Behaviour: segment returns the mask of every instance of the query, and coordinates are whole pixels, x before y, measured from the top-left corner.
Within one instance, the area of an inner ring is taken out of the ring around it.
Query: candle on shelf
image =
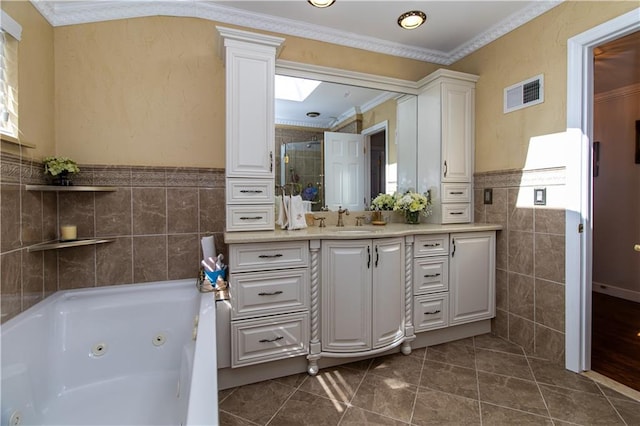
[[[76,240],[77,238],[77,227],[74,225],[63,225],[60,229],[60,240],[65,241],[72,240]]]

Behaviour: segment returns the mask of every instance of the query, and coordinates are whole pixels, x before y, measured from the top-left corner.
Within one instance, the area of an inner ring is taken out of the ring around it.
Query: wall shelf
[[[65,241],[55,241],[36,244],[28,247],[27,250],[29,252],[33,252],[59,249],[63,248],[84,246],[101,244],[106,243],[110,243],[116,240],[113,238],[105,238],[101,239],[91,238],[85,239],[80,239]]]
[[[34,149],[36,148],[36,145],[21,141],[17,139],[7,135],[2,134],[0,137],[1,142],[10,144],[25,148]]]
[[[69,186],[47,185],[26,185],[26,191],[38,191],[61,192],[112,192],[117,190],[117,187],[103,186]]]

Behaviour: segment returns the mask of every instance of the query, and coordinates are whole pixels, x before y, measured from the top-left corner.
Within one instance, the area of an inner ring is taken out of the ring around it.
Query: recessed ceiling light
[[[318,8],[325,8],[330,6],[336,1],[334,0],[308,0],[308,3]]]
[[[320,114],[319,112],[315,112],[311,111],[313,112],[307,112],[306,115],[311,118],[315,118],[321,115]]]
[[[398,25],[405,29],[414,29],[418,27],[423,24],[426,20],[426,14],[421,11],[409,11],[399,16],[398,21]]]

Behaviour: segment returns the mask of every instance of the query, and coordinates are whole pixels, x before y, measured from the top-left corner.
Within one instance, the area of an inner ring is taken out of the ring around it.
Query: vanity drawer
[[[448,234],[439,234],[435,235],[415,235],[414,252],[414,257],[418,257],[440,255],[448,255],[449,249],[449,238]]]
[[[288,242],[266,243],[234,244],[230,245],[229,249],[230,259],[229,258],[230,269],[233,273],[240,272],[272,270],[276,269],[302,267],[308,267],[309,251],[308,241],[290,241]]]
[[[470,203],[464,204],[450,204],[442,204],[442,224],[459,223],[466,223],[470,222],[471,215],[470,214]]]
[[[246,179],[228,178],[226,182],[226,200],[227,204],[250,204],[254,203],[265,204],[272,203],[274,199],[274,185],[273,180],[269,179]]]
[[[226,231],[243,231],[266,230],[275,230],[274,211],[274,204],[266,204],[264,205],[227,205],[226,210]]]
[[[456,203],[471,202],[471,184],[451,183],[443,183],[442,186],[442,194],[441,199],[442,203]]]
[[[290,312],[297,310],[308,309],[309,269],[292,269],[267,272],[231,274],[230,279],[232,309],[232,319],[255,317],[259,315],[266,315]]]
[[[423,295],[414,297],[414,322],[415,332],[431,330],[448,326],[448,301],[449,297],[447,293],[443,293],[432,295]]]
[[[422,294],[445,291],[448,291],[449,282],[448,278],[449,260],[448,256],[443,256],[439,257],[427,257],[414,259],[413,280],[414,294]]]
[[[232,321],[231,326],[231,339],[232,367],[238,367],[302,355],[306,355],[308,351],[309,334],[308,313],[300,313],[274,316],[250,320]]]

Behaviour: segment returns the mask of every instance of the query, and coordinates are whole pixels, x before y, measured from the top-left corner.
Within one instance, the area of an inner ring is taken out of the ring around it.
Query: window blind
[[[18,114],[18,41],[21,37],[21,26],[3,11],[0,30],[0,134],[19,139]]]

